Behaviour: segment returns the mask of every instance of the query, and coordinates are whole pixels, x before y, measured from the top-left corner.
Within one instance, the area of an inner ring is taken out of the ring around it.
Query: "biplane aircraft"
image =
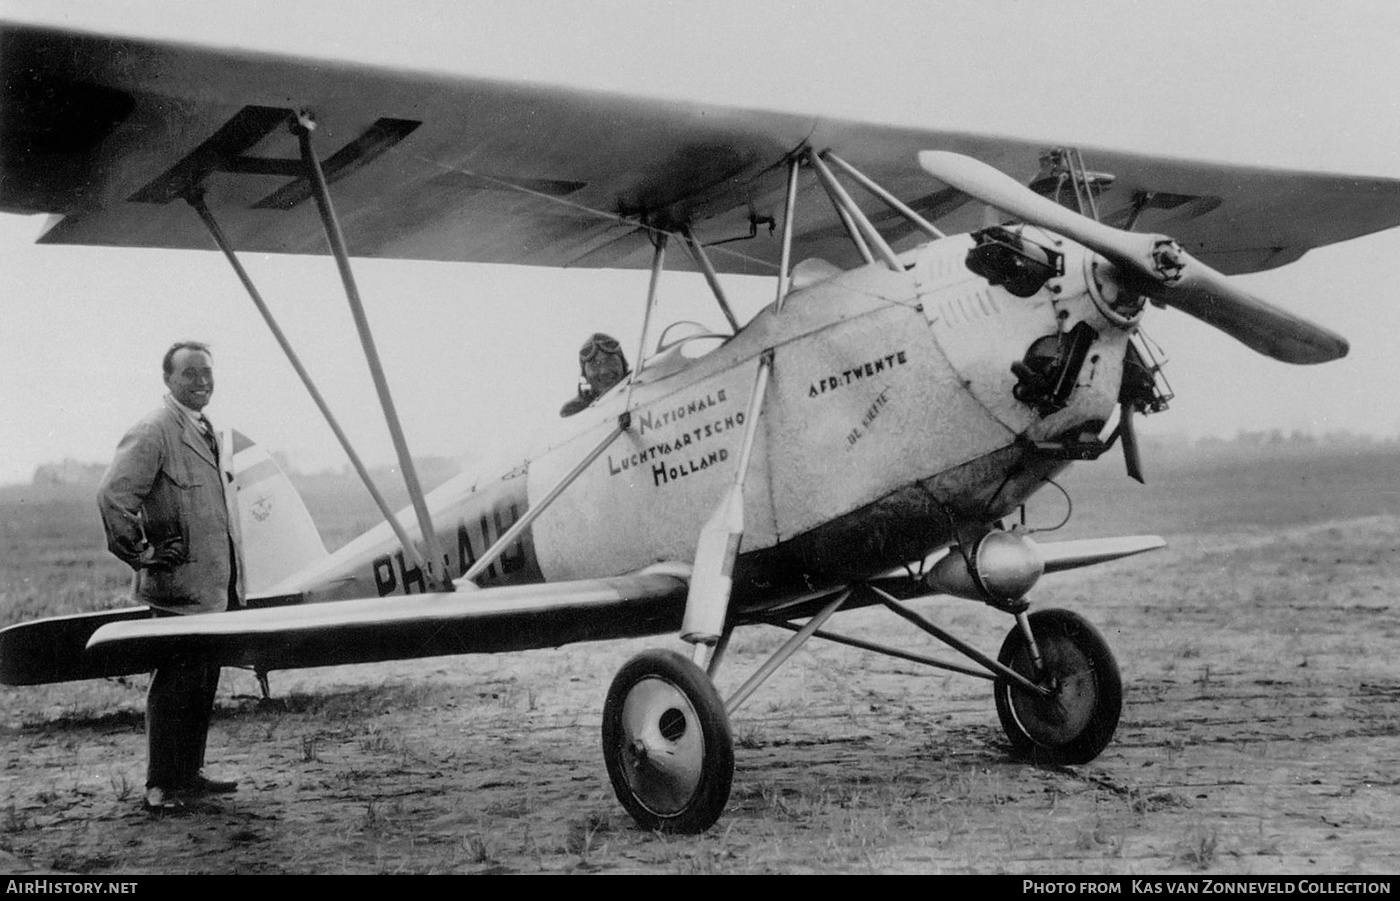
[[[1155,535],[1038,543],[1017,512],[1068,465],[1122,448],[1129,476],[1143,478],[1133,421],[1171,400],[1157,351],[1139,330],[1152,305],[1186,313],[1287,364],[1319,364],[1347,354],[1344,338],[1241,290],[1229,276],[1284,265],[1313,248],[1400,225],[1400,181],[1196,162],[1062,145],[464,78],[0,23],[0,210],[55,215],[44,243],[222,251],[336,431],[385,516],[383,525],[329,554],[290,483],[262,447],[237,435],[233,448],[251,599],[246,610],[154,620],[138,607],[22,624],[0,632],[0,678],[13,685],[146,672],[177,649],[225,665],[268,670],[558,646],[588,640],[678,633],[693,652],[647,651],[623,665],[607,693],[602,728],[604,759],[619,800],[643,827],[702,832],[724,813],[735,764],[729,717],[799,647],[814,635],[991,681],[996,712],[1016,755],[1069,764],[1092,761],[1112,740],[1122,707],[1120,673],[1104,638],[1076,612],[1032,608],[1028,596],[1042,575],[1160,548]],[[651,270],[633,371],[581,414],[555,422],[539,447],[497,447],[500,468],[460,475],[426,497],[418,485],[353,277],[353,257]],[[244,252],[332,255],[356,319],[413,502],[402,514],[385,505],[237,256]],[[835,612],[880,604],[967,658],[951,662],[827,630]],[[974,600],[1009,618],[1007,639],[994,656],[953,636],[908,602],[938,594]],[[718,332],[688,322],[661,324],[659,285],[665,268],[702,273],[730,327]],[[713,683],[734,628],[764,623],[794,635],[727,700]],[[773,275],[774,303],[745,323],[732,314],[721,276]]]

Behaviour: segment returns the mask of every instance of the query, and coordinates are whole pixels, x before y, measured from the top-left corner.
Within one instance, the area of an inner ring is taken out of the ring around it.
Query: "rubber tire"
[[[1088,763],[1097,757],[1113,739],[1122,710],[1122,685],[1120,671],[1106,642],[1095,628],[1080,615],[1060,608],[1032,612],[1028,618],[1046,669],[1039,680],[1033,672],[1028,646],[1020,627],[1012,627],[998,655],[998,661],[1039,684],[1061,683],[1062,691],[1055,700],[1037,697],[1006,679],[997,678],[993,692],[1000,722],[1017,756],[1041,764],[1067,765]],[[1065,700],[1073,703],[1067,713],[1060,705]],[[1077,677],[1068,687],[1062,683],[1070,677]]]
[[[631,659],[619,671],[610,685],[604,706],[602,726],[603,751],[608,773],[618,799],[641,828],[667,833],[694,834],[704,832],[720,818],[729,799],[734,772],[734,748],[728,717],[723,703],[708,675],[689,659],[671,650],[648,650]],[[688,710],[671,704],[658,720],[658,733],[664,731],[693,743],[695,730],[699,729],[699,777],[681,800],[642,797],[646,790],[645,762],[634,748],[635,735],[630,734],[625,716],[628,699],[640,688],[663,697],[671,690],[679,694]]]

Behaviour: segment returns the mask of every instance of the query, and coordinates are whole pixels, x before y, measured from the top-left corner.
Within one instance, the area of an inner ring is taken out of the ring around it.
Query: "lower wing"
[[[470,653],[486,653],[558,646],[574,642],[659,634],[680,629],[688,580],[678,574],[653,569],[622,577],[490,589],[241,610],[224,613],[155,619],[145,616],[104,623],[90,634],[79,678],[148,672],[177,652],[222,665],[274,670]]]
[[[222,665],[274,670],[473,653],[489,653],[552,647],[582,641],[637,637],[678,631],[684,611],[689,578],[678,568],[658,567],[614,578],[338,602],[247,609],[218,614],[154,619],[144,607],[47,619],[0,629],[0,684],[38,684],[146,673],[175,653],[194,655]],[[1154,535],[1050,543],[1038,546],[1047,573],[1096,564],[1161,548],[1165,541]],[[901,569],[871,581],[908,580],[908,571]],[[924,562],[930,566],[946,549]]]

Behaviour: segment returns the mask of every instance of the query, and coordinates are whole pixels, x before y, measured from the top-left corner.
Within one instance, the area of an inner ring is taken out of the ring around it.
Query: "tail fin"
[[[264,449],[237,431],[232,431],[232,468],[241,529],[245,586],[248,597],[256,596],[328,556],[317,528],[300,496],[280,467]]]

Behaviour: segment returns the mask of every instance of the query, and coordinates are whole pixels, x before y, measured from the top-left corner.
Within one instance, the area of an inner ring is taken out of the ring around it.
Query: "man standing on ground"
[[[242,605],[237,509],[233,501],[232,476],[213,428],[202,412],[213,392],[212,356],[206,344],[180,341],[163,358],[163,377],[169,392],[162,407],[145,417],[124,436],[100,487],[98,500],[110,551],[135,570],[134,599],[151,606],[156,616],[218,612]],[[220,673],[219,666],[176,655],[153,672],[147,703],[148,770],[144,804],[150,810],[172,810],[201,795],[236,791],[236,783],[209,778],[202,772],[207,735]]]

